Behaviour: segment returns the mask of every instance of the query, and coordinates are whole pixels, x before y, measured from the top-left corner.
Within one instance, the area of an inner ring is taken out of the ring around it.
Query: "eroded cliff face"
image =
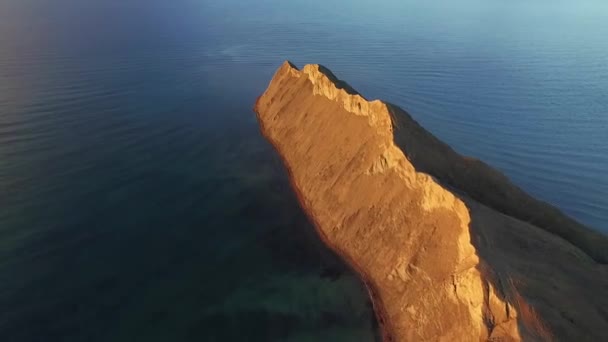
[[[368,101],[322,66],[306,65],[301,71],[287,61],[279,68],[266,91],[258,100],[255,107],[263,133],[282,157],[302,206],[314,222],[321,237],[359,272],[369,288],[386,340],[402,341],[553,340],[608,340],[608,272],[605,265],[608,244],[605,237],[594,233],[563,215],[556,209],[532,198],[510,183],[504,176],[481,162],[462,157],[427,132],[398,107],[379,101]]]

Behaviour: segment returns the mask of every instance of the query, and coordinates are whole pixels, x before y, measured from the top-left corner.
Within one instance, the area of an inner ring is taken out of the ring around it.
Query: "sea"
[[[322,245],[291,190],[285,171],[272,147],[261,136],[252,106],[284,59],[301,66],[308,63],[323,64],[369,99],[382,99],[402,106],[422,125],[462,154],[482,159],[505,173],[520,187],[600,232],[608,233],[608,2],[601,0],[376,0],[221,0],[0,0],[0,342],[108,341],[379,341],[375,317],[364,286],[346,264]]]

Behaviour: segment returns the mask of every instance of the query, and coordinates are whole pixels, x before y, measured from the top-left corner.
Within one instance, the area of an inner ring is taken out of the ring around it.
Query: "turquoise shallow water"
[[[208,1],[204,0],[148,1],[7,0],[0,3],[0,308],[0,335],[3,341],[223,341],[244,338],[261,341],[284,340],[372,341],[374,332],[371,310],[361,285],[334,256],[320,245],[292,195],[280,163],[259,133],[251,106],[284,58],[297,63],[323,63],[369,98],[381,98],[403,106],[427,128],[461,152],[483,159],[502,170],[523,188],[596,229],[608,231],[608,42],[608,5],[599,1],[495,1],[467,0],[459,2],[419,1]]]

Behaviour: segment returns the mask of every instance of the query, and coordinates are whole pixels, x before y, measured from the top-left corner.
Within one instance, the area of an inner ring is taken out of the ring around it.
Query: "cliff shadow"
[[[532,198],[510,182],[507,177],[477,159],[462,156],[423,128],[404,110],[393,104],[387,104],[393,125],[393,140],[418,171],[428,174],[465,204],[470,216],[469,230],[471,241],[480,260],[477,268],[484,281],[484,321],[491,337],[501,338],[509,335],[508,327],[503,324],[516,318],[520,339],[528,341],[572,340],[580,337],[581,332],[587,332],[590,339],[605,338],[605,333],[600,332],[607,327],[608,317],[605,309],[608,302],[603,295],[598,305],[597,293],[602,293],[608,284],[605,267],[600,263],[606,246],[604,238],[579,226],[576,222],[549,205]],[[505,308],[497,308],[493,297],[506,304]]]
[[[322,65],[318,65],[319,69],[319,71],[327,77],[334,84],[337,89],[340,89],[345,91],[350,95],[358,95],[364,98],[366,97],[364,97],[345,81],[341,80],[336,76],[326,67]]]

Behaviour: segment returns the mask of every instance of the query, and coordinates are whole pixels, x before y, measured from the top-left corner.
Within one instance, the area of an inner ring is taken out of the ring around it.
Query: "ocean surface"
[[[403,106],[421,124],[462,153],[482,159],[506,173],[517,185],[592,227],[608,234],[608,1],[489,0],[435,1],[205,0],[1,0],[0,5],[0,341],[374,341],[376,332],[372,311],[363,286],[341,261],[321,245],[293,195],[278,157],[260,135],[251,107],[282,61],[323,64],[369,98],[380,98]]]

